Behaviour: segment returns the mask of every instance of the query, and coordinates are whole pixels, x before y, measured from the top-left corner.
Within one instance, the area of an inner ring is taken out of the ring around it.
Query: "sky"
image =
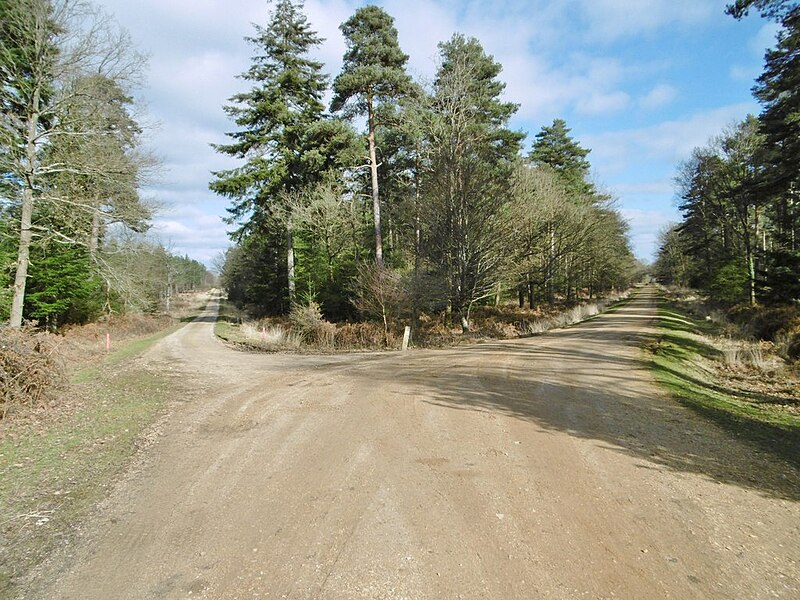
[[[409,71],[416,77],[431,80],[436,68],[437,45],[457,32],[475,37],[503,68],[499,78],[506,83],[505,99],[520,105],[510,127],[527,132],[525,153],[539,130],[557,118],[563,118],[581,146],[591,149],[592,178],[599,188],[616,199],[617,206],[630,225],[632,246],[639,259],[653,260],[659,231],[679,218],[673,181],[678,164],[730,125],[760,110],[750,91],[762,68],[765,49],[775,43],[776,26],[754,15],[739,22],[724,13],[726,0],[390,0],[374,2],[394,17],[402,49],[409,55]],[[146,82],[137,95],[151,129],[145,142],[163,163],[159,175],[142,193],[161,207],[152,233],[174,253],[185,254],[210,266],[230,243],[223,220],[229,202],[208,190],[211,172],[233,167],[239,163],[214,151],[211,144],[224,143],[235,126],[221,109],[232,95],[247,88],[237,76],[248,69],[255,49],[243,39],[254,34],[253,24],[267,25],[271,3],[261,0],[97,0],[98,4],[128,30],[138,49],[149,57]],[[315,53],[333,79],[339,71],[345,45],[338,26],[365,3],[352,0],[306,0],[304,9],[312,28],[326,40]]]

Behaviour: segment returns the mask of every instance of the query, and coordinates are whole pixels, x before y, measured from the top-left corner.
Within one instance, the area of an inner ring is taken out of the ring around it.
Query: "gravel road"
[[[800,598],[800,473],[694,415],[655,389],[640,345],[653,333],[654,295],[647,289],[621,310],[545,336],[444,350],[322,356],[250,354],[229,349],[212,336],[215,307],[138,358],[146,368],[171,378],[184,395],[175,399],[132,471],[117,484],[73,548],[41,571],[48,588],[28,597],[90,600],[190,598],[238,599],[613,598]]]

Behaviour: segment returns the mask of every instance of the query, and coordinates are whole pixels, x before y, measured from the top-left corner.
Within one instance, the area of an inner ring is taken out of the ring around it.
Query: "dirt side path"
[[[88,599],[239,598],[409,598],[800,598],[800,474],[702,421],[655,390],[637,346],[648,333],[654,313],[652,294],[646,291],[620,311],[546,336],[444,351],[335,356],[256,355],[232,351],[213,339],[211,313],[161,342],[142,359],[150,368],[170,373],[193,391],[176,403],[158,444],[146,453],[142,465],[116,489],[69,558],[42,571],[49,588],[27,597]]]

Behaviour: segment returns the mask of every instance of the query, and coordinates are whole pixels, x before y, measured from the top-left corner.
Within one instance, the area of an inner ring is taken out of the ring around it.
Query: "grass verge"
[[[144,432],[163,411],[171,394],[171,383],[156,375],[131,365],[126,361],[176,329],[172,327],[156,334],[130,342],[106,358],[102,364],[84,369],[73,376],[72,387],[66,394],[77,398],[75,411],[46,411],[37,419],[7,426],[0,444],[0,598],[13,598],[32,569],[57,548],[68,546],[93,507],[106,496],[109,487],[140,446]]]
[[[173,325],[154,334],[122,344],[120,348],[108,354],[101,362],[82,369],[73,374],[70,379],[70,383],[75,384],[80,384],[89,382],[99,377],[102,370],[106,368],[116,366],[141,353],[159,340],[173,333],[182,327],[186,323],[182,322]]]
[[[714,324],[696,320],[662,300],[659,309],[659,331],[657,340],[647,347],[652,356],[651,364],[657,380],[678,401],[727,430],[737,437],[748,440],[800,467],[800,414],[785,410],[785,404],[772,396],[754,391],[744,391],[734,388],[715,372],[703,367],[704,363],[719,359],[721,354],[704,335],[714,333]]]

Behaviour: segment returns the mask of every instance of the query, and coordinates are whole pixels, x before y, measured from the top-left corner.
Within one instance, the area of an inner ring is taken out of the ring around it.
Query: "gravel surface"
[[[184,393],[152,434],[153,441],[82,532],[77,544],[41,568],[27,598],[91,599],[238,598],[408,598],[565,598],[800,598],[800,473],[695,416],[655,388],[639,347],[653,332],[654,292],[647,289],[619,311],[544,336],[448,350],[318,356],[248,354],[227,348],[212,336],[215,307],[140,357],[145,367],[171,378]]]

